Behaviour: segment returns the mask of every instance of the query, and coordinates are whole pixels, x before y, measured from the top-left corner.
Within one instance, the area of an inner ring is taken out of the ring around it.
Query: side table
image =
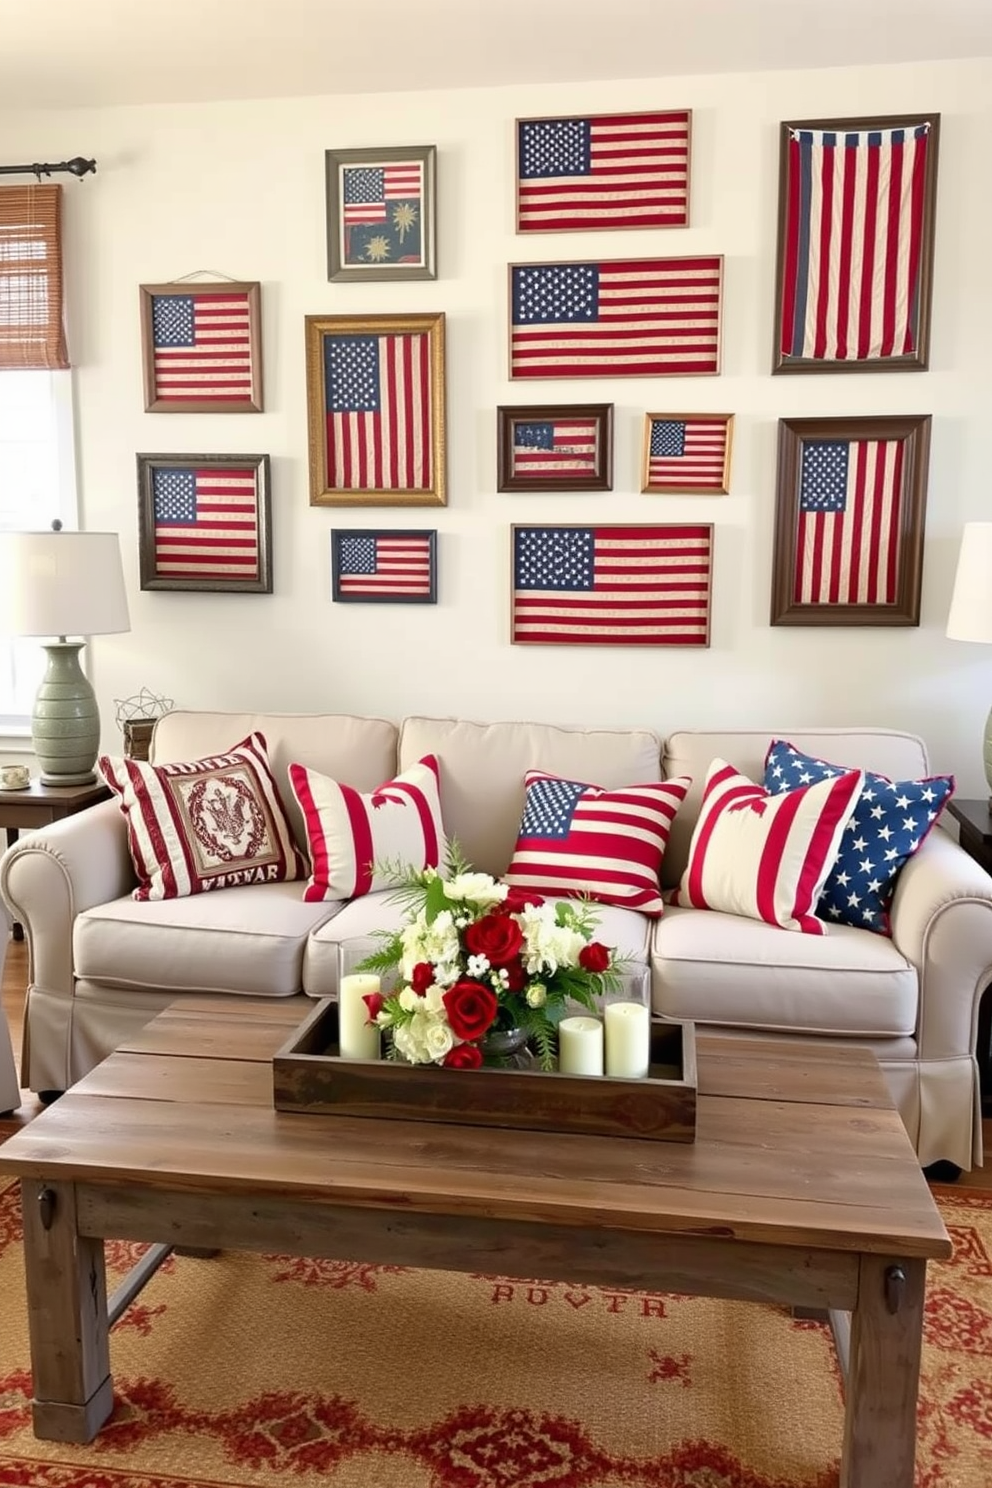
[[[48,786],[33,778],[27,788],[15,791],[0,789],[0,828],[6,829],[7,846],[17,841],[20,831],[45,826],[109,798],[112,793],[100,779],[90,785]],[[14,939],[23,939],[23,928],[15,922],[13,929]]]
[[[959,843],[970,857],[992,875],[992,817],[988,799],[960,799],[953,796],[945,809],[959,823]],[[983,1114],[992,1115],[992,983],[983,994],[979,1012],[977,1044]]]

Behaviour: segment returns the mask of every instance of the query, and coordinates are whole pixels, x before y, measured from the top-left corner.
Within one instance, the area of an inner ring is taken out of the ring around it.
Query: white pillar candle
[[[648,1007],[642,1003],[618,1002],[607,1005],[605,1009],[605,1062],[607,1076],[630,1078],[644,1078],[648,1074],[650,1062],[650,1015]]]
[[[340,1057],[347,1060],[374,1060],[380,1058],[380,1030],[374,1025],[368,1025],[369,1012],[364,999],[365,994],[380,992],[380,977],[372,974],[352,974],[340,978],[338,996]]]
[[[575,1016],[562,1019],[558,1026],[559,1056],[559,1072],[565,1074],[595,1076],[603,1076],[603,1049],[604,1045],[603,1026],[599,1019],[591,1016]]]

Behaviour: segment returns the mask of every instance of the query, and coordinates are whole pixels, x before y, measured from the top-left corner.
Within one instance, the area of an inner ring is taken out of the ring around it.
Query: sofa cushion
[[[916,971],[889,940],[848,926],[830,925],[825,936],[788,935],[760,921],[715,912],[704,915],[693,909],[669,907],[663,919],[654,923],[651,954],[653,1011],[661,1016],[760,1031],[848,1037],[894,1038],[913,1035],[917,1019],[918,981]]]
[[[81,912],[73,926],[73,951],[77,976],[111,986],[149,987],[179,992],[238,993],[255,996],[289,996],[301,990],[305,946],[310,932],[337,911],[338,904],[304,904],[297,883],[280,883],[233,888],[225,892],[171,900],[136,903],[129,895]]]

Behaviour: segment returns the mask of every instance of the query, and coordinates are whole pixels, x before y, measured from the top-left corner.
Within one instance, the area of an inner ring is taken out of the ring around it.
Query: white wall
[[[65,186],[71,352],[77,367],[82,510],[87,527],[121,531],[132,613],[132,633],[91,642],[106,748],[120,749],[112,703],[145,685],[191,707],[358,711],[398,717],[409,711],[647,726],[873,724],[917,730],[929,741],[934,768],[957,770],[963,795],[984,792],[979,739],[992,691],[992,651],[943,637],[961,523],[989,515],[989,432],[992,415],[992,195],[987,186],[992,143],[992,61],[435,93],[0,115],[5,160],[96,156],[98,175]],[[770,376],[779,125],[783,118],[877,114],[939,109],[941,118],[931,370],[927,373]],[[778,417],[930,412],[934,417],[920,628],[773,628],[768,625]],[[305,314],[442,311],[447,315],[448,506],[444,508],[310,508],[308,498],[303,322]],[[506,365],[508,262],[625,255],[725,254],[723,372],[718,378],[509,382]],[[512,521],[645,520],[716,523],[712,646],[707,650],[510,646],[509,641],[509,528]],[[684,231],[515,236],[513,226],[514,119],[518,116],[656,107],[693,109],[691,228]],[[142,592],[138,589],[136,452],[271,454],[275,593],[265,597]],[[207,269],[262,283],[265,410],[261,415],[163,415],[143,413],[137,287]],[[438,145],[438,280],[362,285],[326,282],[324,148],[403,144]],[[615,406],[614,492],[552,496],[495,493],[497,404],[612,401]],[[435,607],[331,604],[329,529],[357,524],[439,529],[439,604]],[[732,493],[722,499],[638,495],[643,413],[649,409],[735,412]]]

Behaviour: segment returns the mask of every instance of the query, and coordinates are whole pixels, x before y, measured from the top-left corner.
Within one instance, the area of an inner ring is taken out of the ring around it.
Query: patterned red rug
[[[30,1381],[17,1189],[9,1183],[0,1193],[0,1484],[5,1488],[457,1488],[837,1488],[842,1421],[841,1387],[829,1331],[776,1308],[527,1280],[229,1253],[210,1260],[173,1256],[117,1324],[110,1343],[116,1398],[113,1416],[90,1447],[80,1448],[37,1442],[30,1428]],[[936,1194],[955,1245],[952,1261],[931,1267],[919,1426],[918,1488],[988,1488],[992,1481],[992,1195],[944,1188]],[[107,1248],[113,1286],[141,1248],[117,1243]]]

